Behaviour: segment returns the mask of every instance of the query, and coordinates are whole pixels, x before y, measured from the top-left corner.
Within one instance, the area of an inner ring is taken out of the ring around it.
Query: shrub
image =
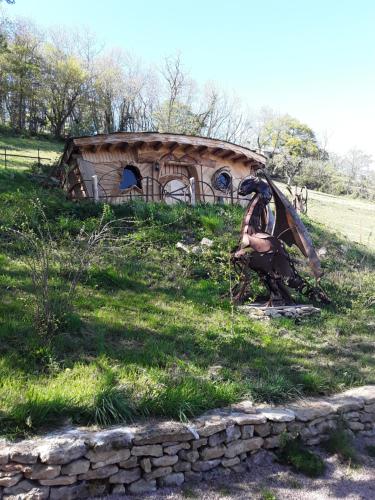
[[[306,449],[301,440],[299,438],[295,439],[285,439],[284,443],[278,455],[280,462],[291,466],[298,472],[300,472],[310,477],[318,477],[323,474],[325,467],[323,460],[317,455]]]
[[[330,433],[329,438],[324,444],[324,448],[330,453],[335,453],[339,456],[341,460],[356,463],[358,462],[358,456],[354,446],[354,441],[352,437],[349,433],[342,422],[337,428]]]

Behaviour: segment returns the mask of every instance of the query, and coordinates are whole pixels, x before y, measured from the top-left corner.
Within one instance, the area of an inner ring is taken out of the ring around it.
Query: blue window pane
[[[220,191],[224,192],[228,191],[231,185],[231,177],[228,173],[224,172],[218,175],[216,179],[215,184],[216,189],[220,190]]]
[[[120,189],[127,189],[136,186],[140,187],[141,182],[140,181],[140,177],[137,173],[135,169],[136,168],[126,167],[123,172],[122,177],[120,184]]]

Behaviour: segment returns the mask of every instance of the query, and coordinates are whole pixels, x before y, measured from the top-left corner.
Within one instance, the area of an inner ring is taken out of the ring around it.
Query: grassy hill
[[[250,397],[257,401],[279,402],[305,395],[324,394],[362,383],[375,383],[374,333],[375,327],[375,252],[368,246],[357,244],[339,231],[343,218],[347,229],[354,201],[341,199],[330,204],[328,196],[324,219],[319,223],[316,208],[322,202],[313,200],[310,218],[305,219],[317,247],[326,247],[324,286],[334,303],[323,310],[321,317],[296,322],[286,319],[263,323],[252,321],[232,307],[228,296],[232,278],[228,258],[229,251],[237,240],[243,208],[226,206],[169,207],[159,204],[134,203],[111,208],[86,203],[78,204],[67,201],[59,190],[41,188],[23,165],[11,169],[0,168],[0,378],[0,430],[2,434],[23,435],[64,423],[107,424],[152,416],[164,416],[186,419],[207,409]],[[48,296],[53,310],[57,311],[55,328],[46,333],[37,320],[44,283],[33,281],[30,265],[43,270],[43,259],[36,260],[32,245],[25,244],[25,236],[41,245],[48,260]],[[86,236],[108,222],[111,229],[93,254],[91,265],[82,271],[71,308],[65,301],[72,274],[79,262]],[[175,243],[197,244],[204,237],[212,238],[214,245],[199,254],[180,252]],[[51,142],[44,150],[53,153],[62,146]],[[366,213],[372,214],[373,205],[364,204]],[[358,225],[361,212],[351,220]],[[254,278],[255,292],[261,287]]]

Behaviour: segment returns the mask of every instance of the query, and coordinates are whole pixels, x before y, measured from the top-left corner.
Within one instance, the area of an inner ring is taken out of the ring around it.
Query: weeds
[[[323,444],[324,448],[330,453],[339,455],[340,460],[355,464],[359,463],[358,462],[358,455],[354,445],[354,441],[342,422],[336,429],[331,431],[329,435],[329,439]]]
[[[295,470],[313,478],[321,476],[325,469],[325,465],[323,461],[320,457],[309,450],[304,446],[301,440],[299,438],[295,439],[286,439],[278,454],[278,458],[281,463],[292,466]]]

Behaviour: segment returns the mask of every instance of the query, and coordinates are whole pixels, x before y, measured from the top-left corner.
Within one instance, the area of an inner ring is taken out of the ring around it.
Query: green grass
[[[185,420],[210,408],[223,406],[249,396],[256,401],[282,402],[304,395],[328,394],[355,385],[375,382],[374,337],[375,255],[369,248],[353,243],[327,226],[307,218],[306,223],[318,248],[323,246],[328,250],[323,262],[326,273],[323,283],[334,303],[323,310],[322,316],[297,323],[290,319],[276,320],[266,324],[250,320],[232,308],[228,296],[230,285],[229,251],[237,241],[243,210],[239,207],[220,206],[172,207],[156,204],[133,203],[113,208],[114,217],[133,217],[131,231],[122,231],[114,247],[103,250],[101,261],[90,266],[78,288],[73,313],[69,313],[64,327],[49,342],[38,334],[34,320],[35,294],[25,260],[25,250],[10,242],[8,234],[2,231],[0,242],[0,433],[11,435],[26,435],[66,422],[110,424],[151,416],[164,416]],[[41,200],[52,230],[57,252],[67,255],[66,242],[77,236],[83,224],[86,228],[95,227],[103,207],[87,203],[77,204],[67,201],[58,189],[41,189],[23,168],[5,170],[0,167],[0,226],[20,227],[27,217],[34,226],[39,218],[31,202],[37,198]],[[176,249],[177,241],[192,240],[199,242],[202,237],[212,238],[214,246],[201,255],[186,254]],[[66,278],[63,268],[55,268],[51,271],[56,295],[64,289]],[[50,152],[61,146],[50,142]],[[259,292],[260,286],[254,277],[254,289]],[[10,138],[0,138],[5,144]]]
[[[337,196],[316,191],[309,191],[308,200],[308,214],[311,219],[320,223],[328,230],[338,235],[344,236],[350,241],[360,243],[375,251],[375,203],[367,202],[364,200],[341,196]],[[285,185],[279,184],[283,191],[286,192]],[[343,246],[347,246],[344,241]]]
[[[350,462],[354,464],[358,463],[358,455],[355,448],[353,439],[346,429],[344,425],[341,425],[336,429],[330,432],[329,438],[323,445],[328,452],[336,454],[340,457],[341,460]]]
[[[295,439],[288,439],[284,444],[278,454],[279,462],[292,466],[296,471],[313,478],[321,476],[325,469],[325,465],[323,461],[320,457],[309,450],[303,445],[299,438]]]
[[[38,161],[34,159],[21,158],[10,156],[11,155],[20,155],[34,157],[38,157],[38,147],[40,152],[40,157],[45,159],[41,160],[41,163],[50,164],[58,159],[63,149],[64,143],[50,140],[46,137],[36,139],[28,137],[18,136],[12,135],[11,131],[4,130],[0,131],[0,168],[5,166],[4,149],[5,147],[7,151],[7,167],[10,169],[14,168],[21,169],[29,168]]]

